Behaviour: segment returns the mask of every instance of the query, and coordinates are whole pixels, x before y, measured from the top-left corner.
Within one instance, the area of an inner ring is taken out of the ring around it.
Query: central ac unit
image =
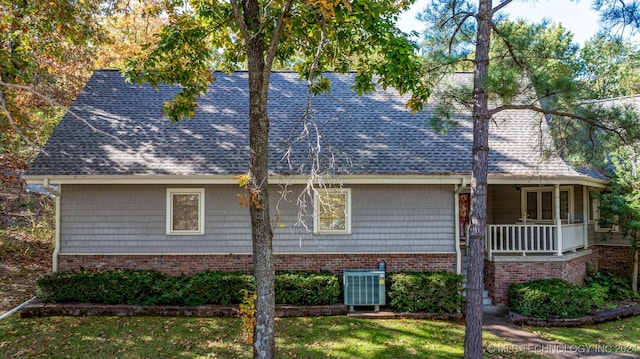
[[[375,311],[379,311],[379,305],[385,305],[385,271],[379,270],[344,270],[343,275],[344,299],[344,304],[349,306],[349,311],[353,311],[353,306],[375,306]]]

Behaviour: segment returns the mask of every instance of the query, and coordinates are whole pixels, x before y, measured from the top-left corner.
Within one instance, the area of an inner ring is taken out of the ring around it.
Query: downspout
[[[454,185],[454,232],[455,240],[456,262],[456,274],[462,274],[462,255],[460,245],[460,232],[459,209],[459,193],[467,186],[466,179],[464,176],[461,180],[461,184],[459,186],[458,184]]]
[[[49,183],[49,181],[46,177],[43,181],[43,187],[50,193],[55,197],[55,241],[54,250],[52,256],[52,272],[56,272],[58,267],[58,258],[60,247],[60,216],[61,190],[61,186],[59,186],[59,190],[57,191],[52,188]]]

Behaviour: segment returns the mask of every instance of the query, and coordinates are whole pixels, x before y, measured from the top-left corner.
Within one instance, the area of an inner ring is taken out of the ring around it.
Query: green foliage
[[[354,91],[361,93],[374,91],[376,83],[383,87],[394,86],[400,93],[412,95],[407,105],[414,111],[419,111],[430,95],[432,82],[419,80],[424,78],[423,60],[416,54],[417,46],[394,25],[399,12],[408,8],[409,2],[391,2],[384,0],[371,0],[354,2],[342,1],[294,1],[289,12],[283,3],[270,4],[259,18],[248,20],[242,16],[248,10],[239,4],[240,18],[236,17],[230,3],[193,0],[190,11],[170,3],[163,10],[168,14],[169,24],[161,30],[158,43],[147,44],[149,51],[143,58],[133,59],[127,63],[125,72],[129,79],[136,83],[148,82],[156,86],[162,83],[180,85],[181,90],[171,102],[165,103],[164,110],[169,118],[176,120],[194,117],[198,97],[204,94],[215,80],[211,75],[214,69],[229,72],[247,67],[248,57],[245,37],[240,22],[246,22],[250,29],[252,20],[259,22],[260,31],[251,37],[264,43],[263,60],[268,72],[275,61],[275,67],[295,70],[304,78],[312,82],[311,91],[315,94],[328,91],[329,83],[320,73],[330,70],[340,72],[357,71]],[[283,12],[281,33],[276,34],[278,20]],[[269,44],[275,45],[270,53]],[[279,41],[272,43],[278,34]]]
[[[614,33],[623,32],[619,30],[624,30],[628,27],[629,32],[634,33],[640,30],[640,2],[637,0],[619,1],[597,0],[593,0],[593,9],[600,12],[600,19],[603,26],[603,31]]]
[[[388,287],[387,295],[390,300],[390,306],[396,310],[408,312],[451,313],[460,312],[463,308],[464,299],[462,295],[462,276],[456,274],[445,272],[411,272],[409,273],[390,273],[387,275]]]
[[[193,306],[208,304],[217,304],[226,305],[243,303],[243,290],[254,290],[254,285],[253,278],[250,274],[238,272],[204,272],[195,274],[189,281],[186,286],[183,300],[185,304]]]
[[[580,52],[581,63],[580,80],[585,86],[587,98],[602,99],[634,95],[640,93],[640,49],[633,43],[602,32],[586,42]]]
[[[604,304],[607,297],[607,288],[601,286],[597,284],[581,287],[572,284],[560,279],[543,279],[516,284],[511,284],[509,292],[511,310],[526,316],[541,318],[559,317],[560,318],[573,318],[586,315]]]
[[[99,1],[65,1],[61,0],[43,1],[26,0],[18,2],[5,0],[0,0],[1,13],[0,20],[0,153],[26,158],[25,152],[33,152],[33,144],[42,145],[65,110],[63,107],[69,106],[90,74],[92,45],[98,44],[101,40],[98,19],[103,12]]]
[[[626,300],[634,298],[634,294],[631,287],[631,281],[627,278],[623,278],[611,273],[603,272],[597,272],[593,270],[588,270],[587,275],[585,278],[584,283],[585,287],[599,286],[606,289],[607,299],[612,300]]]
[[[37,282],[37,295],[43,302],[79,302],[113,304],[152,305],[183,305],[196,306],[208,304],[227,305],[241,304],[245,301],[244,293],[248,291],[255,292],[254,276],[240,272],[204,272],[189,276],[184,275],[173,277],[154,271],[115,270],[109,271],[83,271],[76,272],[60,272],[50,273]],[[312,273],[298,272],[296,273],[279,273],[276,277],[276,301],[281,304],[304,305],[334,304],[338,302],[340,297],[340,288],[338,276],[328,273]]]
[[[62,272],[51,273],[38,280],[36,293],[39,298],[46,302],[80,302],[114,304],[156,304],[156,298],[162,294],[158,285],[167,279],[166,275],[151,271],[138,271],[123,270],[119,271],[96,271]]]
[[[638,249],[640,238],[640,175],[636,168],[638,164],[637,155],[637,149],[628,147],[624,148],[620,148],[615,152],[611,153],[609,157],[608,175],[611,180],[607,191],[600,192],[598,196],[600,203],[599,210],[601,224],[608,225],[614,224],[619,226],[621,235],[630,239],[632,248],[634,251]]]
[[[320,305],[333,304],[339,302],[341,293],[339,277],[327,272],[285,272],[276,274],[275,283],[275,293],[276,303],[283,304],[312,305]]]

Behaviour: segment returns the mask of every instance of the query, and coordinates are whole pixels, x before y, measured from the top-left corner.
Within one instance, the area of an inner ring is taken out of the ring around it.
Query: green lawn
[[[640,355],[640,317],[633,317],[625,319],[582,328],[527,328],[528,330],[548,339],[554,340],[562,343],[586,347],[591,346],[599,346],[599,351],[627,351]]]
[[[22,319],[15,315],[0,322],[0,358],[9,358],[153,358],[252,358],[252,347],[242,341],[240,320],[228,318],[113,317],[51,317]],[[462,323],[424,320],[373,320],[351,319],[344,317],[320,317],[316,318],[279,318],[276,325],[278,358],[449,358],[462,357],[463,349],[464,327]],[[508,344],[489,334],[484,335],[485,342],[498,346]],[[539,356],[519,353],[501,358],[534,358]]]

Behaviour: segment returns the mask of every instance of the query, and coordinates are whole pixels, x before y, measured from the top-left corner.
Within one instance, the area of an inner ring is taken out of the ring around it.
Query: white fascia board
[[[23,179],[29,183],[39,184],[46,180],[51,183],[60,184],[202,184],[237,184],[236,175],[196,176],[140,175],[136,176],[23,176]]]
[[[488,184],[507,184],[532,186],[555,185],[555,184],[562,185],[580,185],[601,188],[605,188],[609,181],[600,179],[581,177],[520,177],[514,176],[512,177],[508,176],[506,177],[488,176]]]
[[[141,175],[137,176],[26,176],[22,177],[29,183],[41,184],[45,181],[57,184],[234,184],[238,183],[237,175],[224,175],[198,176]],[[433,176],[405,175],[345,175],[334,178],[327,178],[325,183],[338,184],[457,184],[463,184],[464,176],[447,176],[443,175]],[[308,176],[286,176],[272,175],[269,180],[269,184],[308,184]]]
[[[457,184],[468,183],[468,176],[460,175],[341,175],[330,178],[323,178],[323,183],[330,184],[420,184],[448,184],[446,185]],[[270,184],[307,184],[309,177],[296,175],[297,176],[272,176],[270,179]],[[318,184],[320,181],[316,181]]]
[[[24,176],[23,178],[29,183],[41,184],[45,181],[55,184],[192,184],[196,185],[213,184],[238,184],[238,174],[228,175],[177,176],[165,175],[140,175],[118,176]],[[461,185],[470,183],[470,176],[462,174],[453,174],[451,175],[345,175],[324,179],[324,183],[345,185],[352,184],[444,184]],[[487,184],[513,184],[537,186],[558,184],[563,185],[581,185],[599,188],[605,188],[609,181],[584,177],[575,177],[493,176],[489,175]],[[271,175],[269,184],[308,184],[308,176],[289,176]]]

